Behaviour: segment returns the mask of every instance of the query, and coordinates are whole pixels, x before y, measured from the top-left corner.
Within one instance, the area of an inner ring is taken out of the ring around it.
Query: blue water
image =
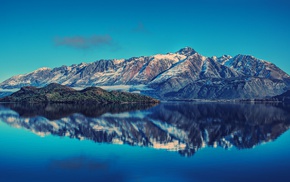
[[[149,107],[138,107],[140,110],[133,110],[134,106],[101,106],[96,108],[92,107],[90,114],[84,113],[89,108],[74,107],[63,105],[37,106],[5,105],[0,107],[0,144],[1,148],[0,163],[0,181],[157,181],[288,181],[290,177],[290,130],[290,111],[288,106],[241,104],[187,103],[161,103],[160,105]],[[100,108],[108,108],[93,114],[94,109],[100,111]],[[177,146],[172,146],[174,142]]]

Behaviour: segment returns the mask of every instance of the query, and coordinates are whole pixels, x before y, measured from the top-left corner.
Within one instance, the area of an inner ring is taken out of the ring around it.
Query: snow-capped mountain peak
[[[161,54],[123,59],[101,60],[90,63],[82,63],[50,69],[51,68],[41,68],[31,73],[15,76],[8,79],[0,84],[0,88],[5,89],[13,89],[25,86],[32,86],[41,87],[53,82],[73,87],[103,86],[118,88],[117,86],[131,88],[126,91],[136,91],[161,99],[218,99],[257,98],[279,95],[290,88],[290,79],[289,75],[273,64],[269,62],[246,55],[238,55],[233,57],[228,55],[208,57],[200,55],[193,49],[188,46],[174,53]],[[145,90],[139,90],[135,88],[146,88]],[[142,84],[142,87],[137,86]]]
[[[233,57],[229,55],[224,55],[220,57],[213,56],[212,59],[213,59],[223,65],[227,62]]]
[[[37,72],[46,70],[50,70],[52,69],[47,67],[43,67],[41,68],[40,68],[34,71],[35,72]]]
[[[177,53],[188,56],[193,54],[197,53],[193,48],[189,47],[185,47],[176,52]]]

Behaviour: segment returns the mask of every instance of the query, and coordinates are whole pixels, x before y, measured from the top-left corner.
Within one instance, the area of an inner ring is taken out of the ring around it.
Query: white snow
[[[33,130],[32,129],[32,133],[33,133],[41,137],[44,137],[50,134],[51,133],[45,132],[40,132]]]
[[[40,68],[32,72],[33,73],[35,73],[41,71],[47,70],[51,70],[52,69],[47,67],[44,67]]]
[[[49,80],[52,81],[56,81],[60,79],[63,75],[59,74],[55,75],[52,79]]]
[[[101,88],[102,88],[102,89],[110,91],[115,90],[127,91],[128,92],[133,89],[134,90],[144,91],[147,90],[152,90],[152,89],[147,87],[147,85],[141,84],[139,85],[120,85],[104,86],[96,86]]]
[[[153,146],[152,147],[156,149],[164,149],[172,151],[176,151],[181,150],[186,148],[186,145],[182,143],[179,143],[179,141],[175,140],[174,141],[166,143],[160,143],[156,141],[153,141],[152,144]]]
[[[161,60],[159,59],[163,59],[174,60],[176,62],[180,61],[181,60],[186,59],[186,56],[185,55],[177,54],[169,53],[167,54],[158,54],[154,56],[154,59]]]
[[[118,138],[113,138],[112,141],[113,144],[117,144],[121,145],[125,143],[124,142]]]
[[[206,74],[208,67],[208,61],[206,60],[204,60],[203,63],[201,70],[201,72],[205,72]]]
[[[52,121],[50,123],[53,127],[55,130],[59,130],[59,126],[56,122]]]
[[[113,60],[114,64],[116,64],[117,65],[122,63],[126,60],[124,59],[115,59]]]
[[[94,124],[93,129],[97,131],[101,131],[104,130],[104,127],[99,125],[95,125]]]
[[[153,83],[158,83],[166,80],[172,77],[173,76],[175,76],[182,72],[183,72],[188,69],[188,65],[186,64],[182,64],[184,63],[188,60],[186,59],[182,59],[184,60],[179,60],[178,62],[174,64],[168,69],[164,72],[156,77],[153,81],[150,82]]]
[[[234,59],[232,58],[230,59],[229,59],[223,62],[223,65],[228,67],[232,67],[232,66]]]
[[[161,121],[155,120],[151,120],[152,122],[153,123],[163,130],[170,134],[171,135],[172,135],[178,138],[184,138],[182,139],[187,140],[188,134],[184,131],[173,126],[168,124]]]
[[[16,121],[16,118],[14,117],[7,117],[6,120],[7,122],[11,123]]]
[[[131,112],[116,113],[117,114],[106,113],[101,116],[103,117],[107,117],[122,118],[134,118],[143,119],[147,117],[150,113],[151,112],[138,111],[137,111],[130,113]]]

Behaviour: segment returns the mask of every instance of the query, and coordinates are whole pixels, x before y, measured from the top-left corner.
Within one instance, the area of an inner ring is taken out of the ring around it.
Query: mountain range
[[[264,98],[275,96],[283,93],[290,89],[290,76],[275,65],[269,62],[247,55],[238,55],[233,57],[228,55],[224,55],[220,57],[207,57],[200,54],[190,47],[186,47],[174,53],[160,54],[149,56],[134,57],[127,59],[100,60],[90,63],[83,63],[53,68],[41,68],[30,73],[11,77],[0,84],[0,88],[5,89],[11,89],[20,88],[24,86],[32,86],[41,87],[53,82],[73,87],[81,87],[102,86],[108,88],[121,89],[125,87],[130,91],[137,91],[143,94],[164,100],[218,99],[241,99]]]
[[[92,107],[88,113],[87,107],[83,108],[83,105],[51,104],[17,104],[0,105],[0,120],[11,126],[18,128],[24,128],[40,136],[51,135],[74,138],[81,140],[91,140],[95,142],[101,143],[124,144],[136,146],[149,147],[156,149],[164,149],[178,152],[184,156],[190,156],[196,153],[198,150],[207,146],[214,147],[245,149],[252,148],[260,144],[273,141],[290,128],[290,121],[289,106],[281,105],[248,104],[192,103],[188,102],[182,103],[170,103],[166,102],[150,108],[146,105],[139,105],[138,109],[133,105],[105,105]]]

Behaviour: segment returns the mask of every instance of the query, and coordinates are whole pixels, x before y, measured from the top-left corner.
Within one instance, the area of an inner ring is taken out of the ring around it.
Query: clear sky
[[[14,75],[27,73],[41,67],[54,67],[84,62],[92,62],[99,59],[124,58],[161,53],[174,52],[185,46],[190,46],[203,55],[208,56],[228,54],[233,56],[237,54],[248,54],[272,62],[290,74],[290,34],[290,1],[284,0],[150,0],[143,1],[132,0],[0,0],[0,82]]]

